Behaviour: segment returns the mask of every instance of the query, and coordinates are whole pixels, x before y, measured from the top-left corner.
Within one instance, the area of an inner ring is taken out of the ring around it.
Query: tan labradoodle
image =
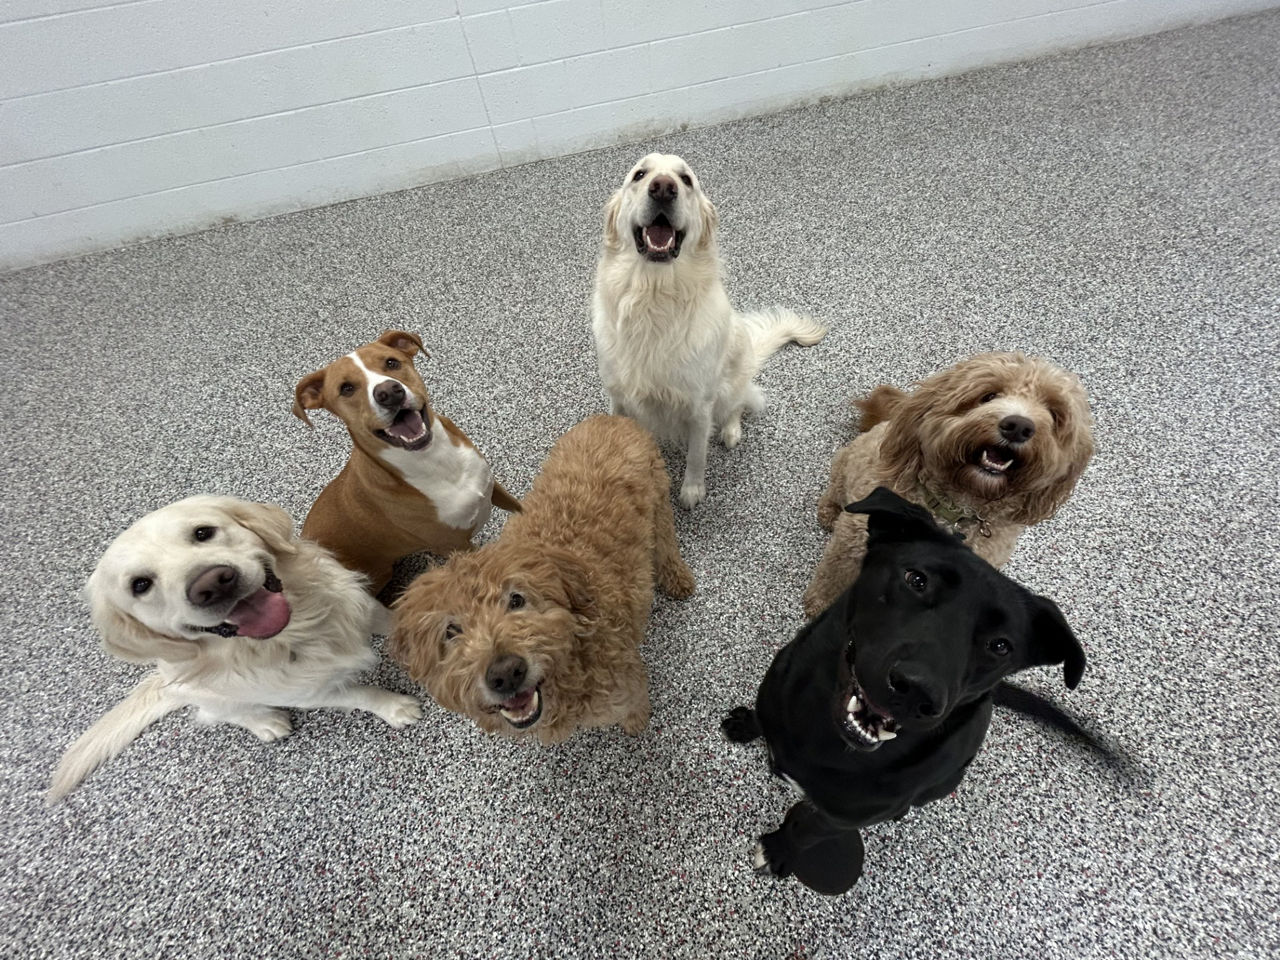
[[[862,411],[861,435],[839,450],[833,458],[829,484],[818,505],[819,522],[834,533],[803,597],[804,614],[812,619],[828,607],[857,577],[866,545],[866,517],[842,509],[882,485],[930,510],[939,524],[961,534],[973,550],[998,568],[1008,561],[1018,536],[1029,525],[1051,517],[1071,493],[1093,454],[1092,418],[1083,386],[1075,375],[1046,361],[1016,353],[988,353],[974,356],[921,382],[911,394],[883,385],[857,404]]]
[[[498,541],[473,552],[460,553],[416,579],[397,603],[389,651],[442,706],[466,715],[487,732],[534,736],[546,744],[564,741],[579,727],[619,725],[630,735],[644,730],[650,717],[646,670],[637,648],[645,636],[655,583],[671,597],[686,598],[695,588],[694,577],[680,555],[670,500],[670,482],[653,436],[635,422],[620,416],[595,416],[572,428],[556,442],[519,513],[509,519]]]

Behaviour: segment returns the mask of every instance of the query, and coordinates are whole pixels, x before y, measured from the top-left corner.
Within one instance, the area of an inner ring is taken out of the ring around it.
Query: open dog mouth
[[[417,410],[405,408],[397,412],[392,422],[384,429],[376,430],[375,434],[390,444],[409,450],[420,450],[431,442],[431,431],[423,416],[425,410],[425,406]]]
[[[235,636],[259,639],[267,639],[280,633],[290,622],[291,608],[283,593],[283,584],[268,567],[263,586],[252,594],[239,600],[222,623],[209,627],[196,627],[197,631],[211,633],[225,638]]]
[[[860,749],[869,751],[878,748],[882,742],[893,739],[897,736],[898,724],[892,716],[872,704],[856,678],[853,667],[853,649],[851,644],[847,656],[849,671],[848,683],[842,690],[841,703],[838,708],[839,724],[845,740]]]
[[[649,226],[638,226],[633,230],[637,251],[652,262],[666,262],[678,257],[685,233],[673,227],[665,214],[659,213]]]
[[[991,477],[1005,477],[1019,465],[1019,461],[1012,449],[1007,446],[996,444],[990,444],[979,448],[975,453],[970,463]]]
[[[540,719],[543,704],[539,685],[524,690],[498,704],[497,711],[513,726],[518,729],[528,729]]]

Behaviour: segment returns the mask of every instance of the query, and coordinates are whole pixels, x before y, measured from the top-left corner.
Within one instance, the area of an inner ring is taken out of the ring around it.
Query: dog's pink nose
[[[374,401],[380,406],[397,410],[402,406],[405,395],[405,391],[401,383],[393,379],[383,381],[375,386],[373,392]]]
[[[674,178],[666,175],[659,175],[652,180],[648,189],[649,194],[654,200],[665,201],[673,199],[677,196],[678,188]]]
[[[1008,443],[1025,443],[1035,434],[1035,424],[1027,417],[1016,415],[1010,415],[1001,420],[999,427],[1002,436]]]
[[[189,602],[194,606],[203,608],[228,599],[236,590],[238,583],[238,573],[234,568],[225,565],[208,568],[197,575],[188,586],[187,595]]]

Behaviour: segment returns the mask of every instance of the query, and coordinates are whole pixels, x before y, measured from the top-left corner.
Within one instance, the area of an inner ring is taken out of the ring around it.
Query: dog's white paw
[[[703,501],[706,496],[706,491],[705,484],[684,483],[681,488],[679,498],[681,505],[687,509],[691,509]]]
[[[272,710],[245,718],[243,726],[264,742],[273,742],[287,737],[292,731],[292,726],[288,714],[282,710]]]
[[[741,424],[737,420],[726,424],[723,428],[721,434],[721,439],[725,447],[731,449],[737,446],[741,440],[742,435]]]
[[[376,711],[377,715],[394,728],[401,728],[416,723],[422,716],[422,708],[418,701],[411,696],[396,694],[389,694],[386,701],[378,706]]]
[[[770,866],[763,843],[757,842],[751,853],[752,861],[752,869],[757,873],[767,873],[771,872]]]

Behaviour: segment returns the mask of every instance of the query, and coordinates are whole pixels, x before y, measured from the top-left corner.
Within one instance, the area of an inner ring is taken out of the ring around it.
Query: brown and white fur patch
[[[326,409],[343,420],[353,441],[353,451],[343,471],[320,494],[304,522],[302,535],[332,549],[343,563],[367,576],[375,593],[389,581],[395,561],[424,549],[441,556],[469,547],[472,536],[488,521],[493,505],[517,512],[520,504],[494,479],[490,465],[459,428],[432,408],[427,390],[413,363],[416,354],[425,352],[417,336],[403,331],[390,331],[302,379],[296,386],[293,413],[309,424],[307,410]]]
[[[828,485],[818,504],[819,523],[833,533],[802,600],[806,617],[817,617],[856,579],[866,547],[866,518],[842,509],[882,485],[932,511],[939,523],[963,535],[968,546],[998,568],[1007,562],[1025,527],[1051,517],[1069,497],[1093,454],[1092,418],[1084,389],[1077,376],[1043,359],[1011,352],[979,354],[924,380],[910,393],[882,385],[860,402],[862,434],[834,454]]]
[[[199,723],[234,723],[267,742],[289,735],[291,722],[283,707],[360,709],[373,712],[395,728],[416,722],[422,712],[415,698],[356,683],[357,677],[378,662],[368,638],[386,627],[386,612],[368,593],[362,576],[344,568],[324,548],[293,536],[293,520],[279,507],[227,498],[197,495],[145,515],[117,537],[101,557],[84,590],[105,651],[119,658],[155,665],[128,696],[93,725],[65,753],[46,796],[49,803],[59,801],[101,764],[118,754],[152,722],[184,706],[195,706]]]
[[[688,164],[678,156],[653,153],[639,159],[608,202],[592,303],[592,324],[601,379],[610,398],[611,412],[634,417],[660,437],[685,444],[687,455],[679,501],[690,509],[705,498],[705,473],[709,436],[716,426],[726,447],[734,447],[741,439],[741,416],[763,410],[764,396],[753,380],[765,359],[789,341],[810,346],[823,338],[826,329],[809,318],[781,308],[751,313],[734,312],[724,288],[716,240],[717,213]]]

